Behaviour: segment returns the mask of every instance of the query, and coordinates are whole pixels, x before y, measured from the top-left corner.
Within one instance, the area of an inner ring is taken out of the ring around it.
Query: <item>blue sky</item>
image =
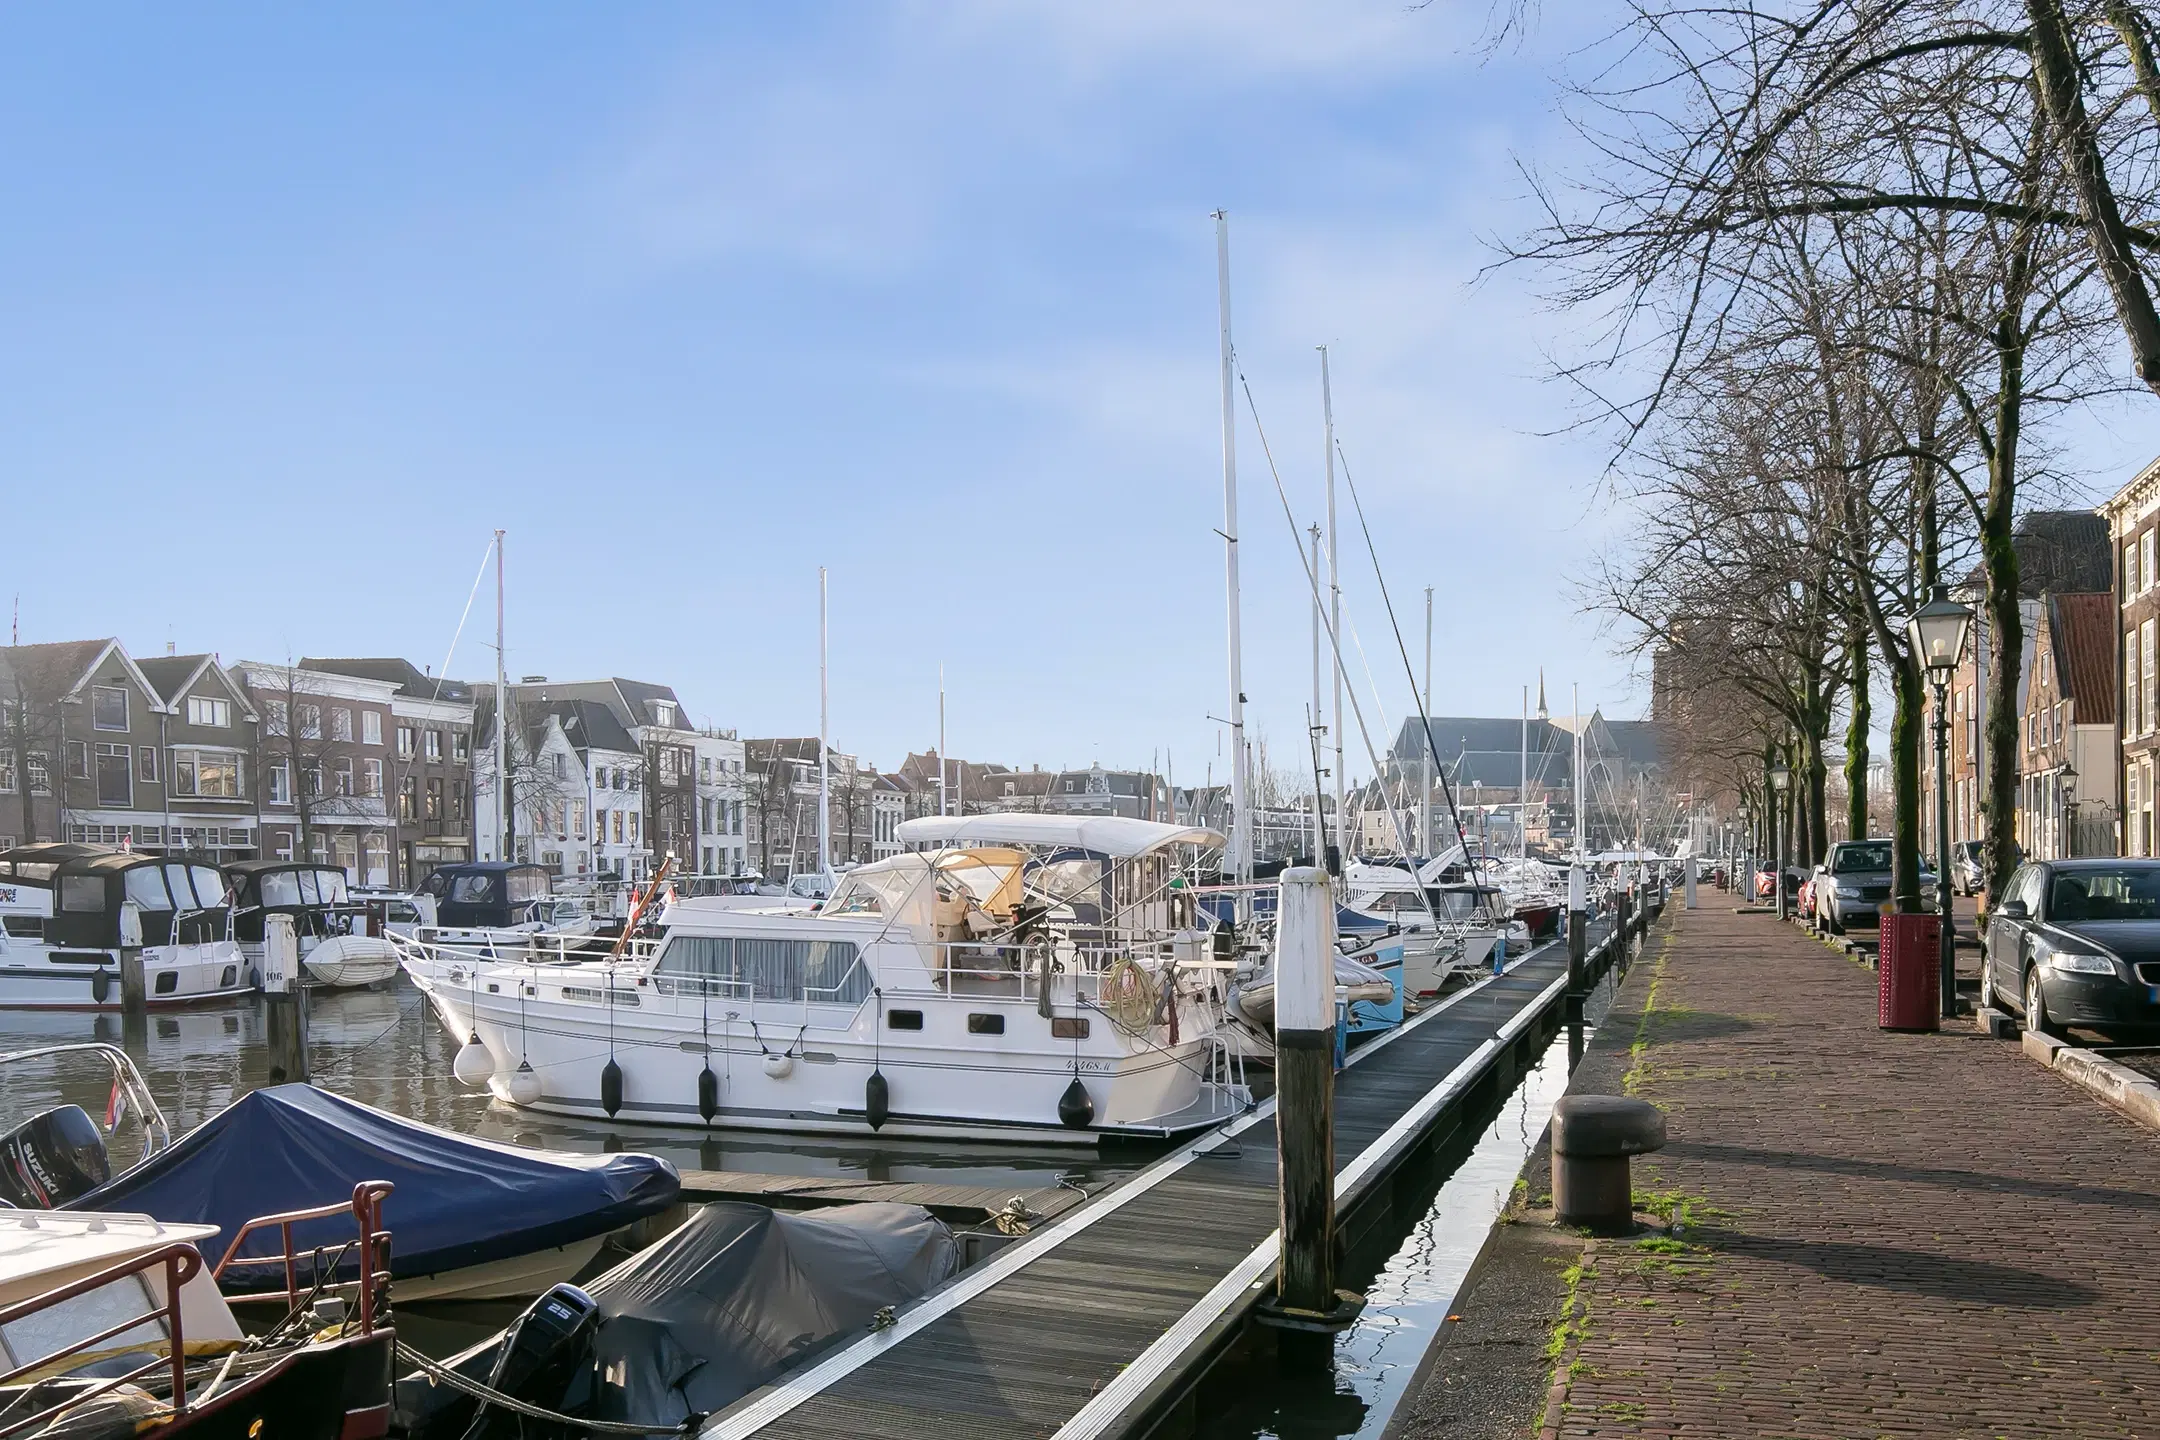
[[[1474,283],[1490,237],[1526,223],[1514,159],[1567,160],[1548,75],[1591,8],[1549,7],[1525,47],[1482,56],[1483,7],[1379,0],[1035,6],[956,0],[934,5],[15,8],[0,31],[0,452],[16,537],[3,575],[29,641],[115,632],[139,653],[210,648],[232,657],[394,652],[439,668],[493,527],[510,531],[510,670],[562,678],[615,672],[674,684],[699,720],[761,735],[815,731],[816,567],[831,567],[833,738],[883,765],[935,741],[937,667],[945,665],[953,752],[1023,764],[1139,764],[1168,751],[1182,782],[1216,761],[1224,691],[1213,207],[1230,210],[1238,345],[1300,526],[1320,510],[1318,343],[1332,346],[1338,422],[1414,652],[1422,647],[1422,587],[1438,587],[1436,710],[1512,714],[1542,665],[1558,709],[1572,680],[1615,713],[1636,713],[1642,690],[1567,585],[1606,537],[1594,441],[1551,437],[1565,398],[1537,376],[1569,319],[1540,312],[1525,276]],[[1241,413],[1247,682],[1256,728],[1298,752],[1311,662],[1302,576],[1250,416]],[[1367,716],[1400,719],[1409,695],[1356,531],[1344,549],[1348,614],[1380,691]],[[2098,430],[2080,452],[2100,475],[2145,459],[2160,429]],[[486,589],[451,662],[460,675],[492,671]]]

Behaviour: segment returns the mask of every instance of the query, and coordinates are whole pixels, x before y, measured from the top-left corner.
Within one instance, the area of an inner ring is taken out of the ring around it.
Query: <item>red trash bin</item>
[[[1881,1029],[1904,1031],[1938,1031],[1941,1004],[1939,988],[1941,917],[1932,913],[1910,914],[1884,914],[1879,921],[1880,948],[1878,971],[1878,1024]]]

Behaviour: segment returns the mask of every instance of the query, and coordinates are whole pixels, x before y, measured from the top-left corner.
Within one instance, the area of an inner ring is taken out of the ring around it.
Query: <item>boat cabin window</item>
[[[158,1307],[144,1278],[138,1274],[123,1277],[0,1327],[0,1347],[16,1365],[29,1367]],[[158,1345],[166,1338],[163,1320],[147,1320],[102,1343],[115,1350]]]
[[[670,937],[654,969],[655,984],[663,993],[728,995],[763,1000],[860,1005],[870,994],[870,977],[853,942],[676,934]]]
[[[1102,897],[1103,862],[1092,857],[1048,861],[1032,868],[1027,875],[1027,885],[1059,902],[1072,905],[1090,905],[1101,909]]]
[[[997,1013],[970,1013],[967,1022],[968,1032],[972,1034],[998,1035],[1005,1033],[1005,1016]]]
[[[509,903],[515,905],[546,897],[551,894],[551,884],[546,871],[535,869],[521,869],[508,872],[506,877],[509,891]]]
[[[887,1013],[888,1028],[906,1031],[921,1031],[924,1027],[923,1011],[918,1010],[894,1010]]]
[[[497,903],[500,892],[496,875],[484,872],[459,875],[452,880],[448,899],[455,904],[481,905]]]
[[[174,899],[180,909],[215,908],[225,904],[228,887],[222,872],[214,867],[198,865],[166,865],[164,869]],[[192,881],[192,898],[190,898],[190,881]]]
[[[100,875],[64,875],[59,878],[58,895],[60,910],[71,912],[98,912],[104,910],[106,893],[104,877]]]
[[[125,898],[146,911],[168,911],[175,908],[161,867],[145,865],[124,872],[123,889]]]

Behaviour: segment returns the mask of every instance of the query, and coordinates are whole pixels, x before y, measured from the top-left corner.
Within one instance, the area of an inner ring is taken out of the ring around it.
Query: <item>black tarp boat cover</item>
[[[948,1228],[919,1206],[873,1202],[791,1214],[740,1201],[705,1204],[668,1237],[583,1287],[602,1313],[590,1362],[562,1396],[520,1395],[524,1400],[585,1418],[665,1426],[721,1410],[837,1341],[866,1334],[880,1310],[916,1299],[946,1280],[957,1267],[958,1247]],[[471,1421],[474,1404],[417,1375],[399,1382],[397,1411],[411,1440],[457,1440]],[[488,1377],[503,1336],[499,1335],[451,1363],[477,1380]]]
[[[519,1256],[604,1234],[664,1209],[676,1200],[680,1178],[668,1161],[642,1154],[584,1154],[526,1149],[440,1130],[300,1083],[256,1090],[227,1107],[173,1145],[65,1208],[146,1213],[162,1221],[217,1224],[222,1234],[204,1250],[213,1264],[249,1218],[347,1201],[358,1182],[385,1179],[397,1187],[384,1203],[394,1278],[434,1274]],[[355,1236],[349,1214],[295,1225],[294,1248],[339,1247]],[[228,1271],[226,1290],[283,1289],[282,1266],[258,1265]],[[273,1226],[249,1236],[242,1255],[278,1255],[284,1246]]]

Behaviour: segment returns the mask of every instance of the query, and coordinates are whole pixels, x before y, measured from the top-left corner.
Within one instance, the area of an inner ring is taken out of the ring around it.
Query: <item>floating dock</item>
[[[1144,1170],[992,1255],[879,1330],[711,1418],[702,1440],[851,1436],[897,1440],[1133,1436],[1175,1419],[1176,1407],[1274,1284],[1278,1208],[1273,1100],[1171,1152]],[[1345,1243],[1389,1217],[1393,1181],[1422,1197],[1435,1153],[1453,1137],[1464,1106],[1504,1094],[1562,1019],[1569,983],[1567,946],[1556,941],[1430,1005],[1404,1025],[1353,1052],[1335,1081],[1338,1221]],[[1623,951],[1617,935],[1593,927],[1582,984],[1590,984]]]

